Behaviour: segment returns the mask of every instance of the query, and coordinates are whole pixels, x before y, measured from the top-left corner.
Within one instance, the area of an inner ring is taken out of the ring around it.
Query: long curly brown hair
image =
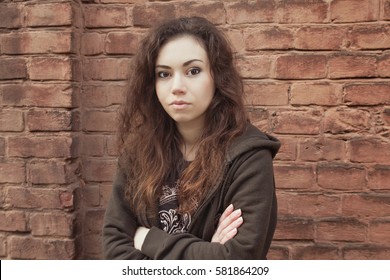
[[[174,174],[179,176],[179,212],[184,213],[194,213],[197,207],[212,186],[216,184],[223,174],[227,149],[233,138],[243,133],[246,126],[247,120],[242,98],[243,92],[242,81],[234,65],[233,53],[229,43],[224,34],[206,19],[199,17],[190,17],[170,20],[152,29],[142,41],[133,62],[133,67],[126,99],[120,111],[119,126],[119,149],[120,153],[119,166],[126,172],[128,179],[126,195],[136,214],[143,211],[152,216],[156,213],[158,197],[161,193],[161,188],[181,166],[185,166],[184,171]],[[206,112],[206,124],[198,145],[198,149],[195,159],[187,166],[183,165],[184,161],[180,148],[182,140],[174,121],[164,110],[157,97],[155,89],[155,64],[161,47],[169,41],[182,35],[190,35],[200,42],[207,52],[216,90],[212,101]]]

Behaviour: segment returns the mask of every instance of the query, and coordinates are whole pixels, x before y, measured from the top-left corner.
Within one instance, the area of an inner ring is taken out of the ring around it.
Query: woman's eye
[[[191,68],[188,73],[188,75],[196,75],[200,73],[202,71],[198,68]]]
[[[162,72],[158,72],[157,75],[159,78],[165,78],[169,77],[169,73],[168,72],[160,71]]]

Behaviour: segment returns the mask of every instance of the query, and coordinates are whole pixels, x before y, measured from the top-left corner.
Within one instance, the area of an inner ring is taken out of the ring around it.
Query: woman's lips
[[[175,101],[170,104],[172,107],[173,108],[178,110],[187,108],[190,104],[190,103],[183,101]]]

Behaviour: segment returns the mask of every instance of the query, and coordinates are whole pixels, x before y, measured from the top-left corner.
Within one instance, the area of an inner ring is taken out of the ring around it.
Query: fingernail
[[[241,215],[241,209],[237,209],[236,211],[235,209],[235,214],[240,215]]]

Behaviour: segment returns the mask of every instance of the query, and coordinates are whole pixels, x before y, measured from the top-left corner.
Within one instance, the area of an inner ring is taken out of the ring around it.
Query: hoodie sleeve
[[[133,240],[137,226],[137,221],[130,208],[127,201],[124,198],[124,187],[126,183],[126,176],[118,169],[116,176],[114,180],[112,191],[104,217],[103,228],[103,257],[106,259],[149,259],[138,250],[134,248],[134,244]]]
[[[274,232],[276,219],[276,201],[273,174],[272,159],[272,153],[268,150],[265,149],[261,150],[255,150],[244,154],[245,158],[237,168],[232,181],[223,200],[225,209],[231,202],[236,209],[241,209],[244,222],[238,230],[237,235],[223,245],[216,243],[205,241],[188,233],[180,233],[171,235],[153,226],[146,237],[142,247],[142,252],[149,257],[153,259],[265,259]]]

